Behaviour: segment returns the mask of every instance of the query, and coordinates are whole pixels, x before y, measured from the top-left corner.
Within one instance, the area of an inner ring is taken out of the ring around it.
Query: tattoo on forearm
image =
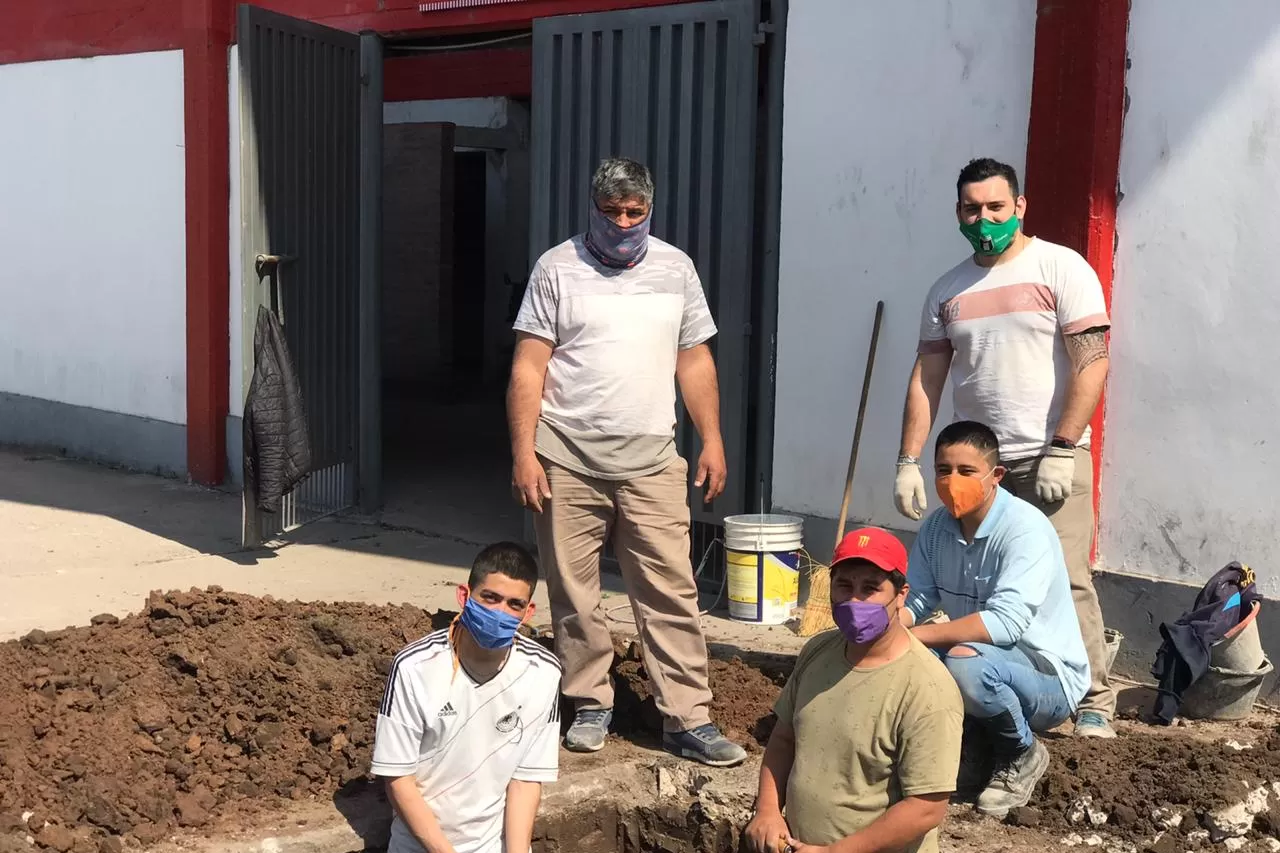
[[[1092,364],[1109,357],[1105,329],[1090,329],[1077,334],[1065,336],[1065,341],[1068,352],[1077,374],[1081,373]]]

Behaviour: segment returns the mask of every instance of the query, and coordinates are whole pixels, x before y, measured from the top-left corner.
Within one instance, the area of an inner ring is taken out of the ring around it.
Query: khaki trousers
[[[641,641],[644,663],[667,731],[682,731],[708,723],[710,699],[707,648],[700,621],[697,589],[690,558],[690,513],[688,505],[688,464],[679,457],[660,473],[625,481],[611,481],[587,477],[543,459],[552,498],[534,518],[540,561],[546,577],[554,626],[556,652],[564,668],[562,690],[578,710],[612,708],[615,696],[609,673],[615,652],[601,599],[600,560],[606,541],[612,540]]]
[[[1090,553],[1095,526],[1092,489],[1093,471],[1091,454],[1087,448],[1076,448],[1075,467],[1071,493],[1065,501],[1045,504],[1037,495],[1035,487],[1039,458],[1003,462],[1009,472],[1001,483],[1017,496],[1033,504],[1048,516],[1059,536],[1063,550],[1074,602],[1091,671],[1091,685],[1077,711],[1098,711],[1111,720],[1116,709],[1116,693],[1110,683],[1106,667],[1106,654],[1103,619],[1098,598],[1092,583]]]

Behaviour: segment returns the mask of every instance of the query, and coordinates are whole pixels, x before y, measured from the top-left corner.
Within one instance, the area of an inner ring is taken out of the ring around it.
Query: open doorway
[[[523,537],[522,511],[511,499],[509,449],[503,403],[511,355],[510,321],[527,273],[529,181],[525,148],[528,102],[515,98],[477,98],[397,103],[387,106],[383,148],[383,265],[382,322],[384,522],[479,544]]]

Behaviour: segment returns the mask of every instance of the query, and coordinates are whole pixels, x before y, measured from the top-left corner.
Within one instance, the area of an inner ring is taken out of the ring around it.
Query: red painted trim
[[[184,34],[185,148],[186,178],[186,235],[187,447],[189,476],[196,482],[212,486],[223,482],[225,470],[225,426],[229,394],[229,158],[228,51],[231,36],[232,0],[181,0]]]
[[[13,0],[0,4],[0,64],[176,49],[182,46],[184,3],[173,0]]]
[[[427,33],[464,32],[527,28],[535,18],[677,4],[696,0],[532,0],[465,9],[424,12],[418,11],[418,0],[258,0],[257,4],[278,12],[304,18],[329,26],[354,32],[372,30],[388,36],[409,36]]]
[[[1109,311],[1113,279],[1119,161],[1124,111],[1128,0],[1038,0],[1034,70],[1026,165],[1029,231],[1079,251],[1098,272]],[[1101,501],[1101,464],[1104,457],[1105,421],[1105,395],[1092,420],[1095,516]],[[1096,558],[1096,535],[1092,554]]]
[[[532,51],[527,47],[448,53],[444,52],[405,57],[394,57],[384,60],[384,100],[388,102],[476,97],[530,97],[532,89]]]

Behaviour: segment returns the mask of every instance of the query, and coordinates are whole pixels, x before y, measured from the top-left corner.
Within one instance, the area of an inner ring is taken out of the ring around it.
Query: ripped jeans
[[[1069,718],[1073,711],[1056,673],[1040,671],[1026,653],[1015,647],[1002,647],[979,643],[961,643],[978,654],[971,656],[940,654],[941,659],[955,680],[963,698],[966,716],[981,724],[996,751],[1016,755],[1032,745],[1034,732],[1044,732],[1057,726]]]

